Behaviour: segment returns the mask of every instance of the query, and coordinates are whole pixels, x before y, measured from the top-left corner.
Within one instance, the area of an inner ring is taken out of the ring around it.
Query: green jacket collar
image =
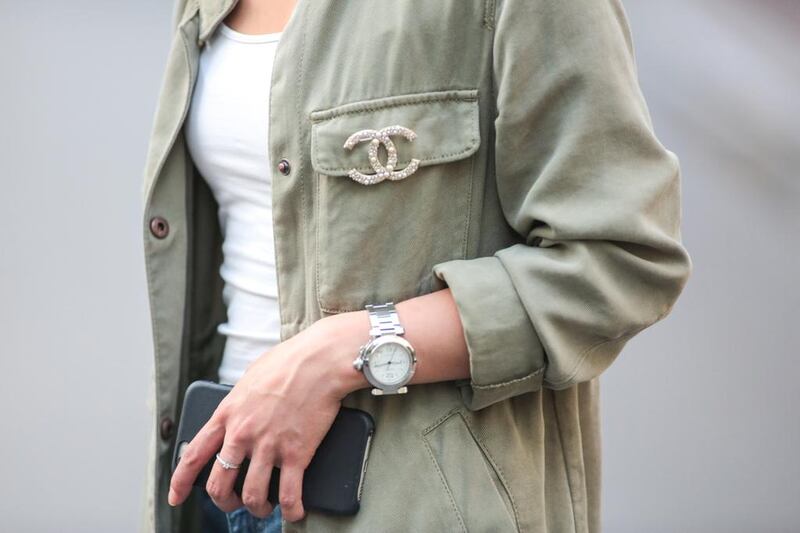
[[[199,5],[199,31],[198,40],[204,42],[214,31],[223,18],[234,8],[238,0],[197,0]]]

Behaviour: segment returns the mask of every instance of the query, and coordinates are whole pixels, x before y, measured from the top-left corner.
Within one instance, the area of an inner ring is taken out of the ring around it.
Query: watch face
[[[387,342],[377,346],[370,356],[369,361],[369,369],[374,378],[383,384],[389,386],[401,383],[411,371],[412,361],[412,354],[402,345],[395,342]]]

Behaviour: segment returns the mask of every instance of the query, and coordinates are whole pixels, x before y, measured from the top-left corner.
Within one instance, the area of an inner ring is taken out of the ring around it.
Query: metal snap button
[[[174,430],[174,421],[168,416],[166,416],[161,419],[160,424],[160,435],[163,440],[169,440],[173,436]]]
[[[277,167],[280,172],[284,175],[288,175],[290,172],[290,165],[289,161],[285,159],[281,159],[278,164]]]
[[[151,233],[157,238],[162,239],[168,235],[169,231],[169,226],[167,221],[164,217],[156,216],[151,219],[149,225]]]

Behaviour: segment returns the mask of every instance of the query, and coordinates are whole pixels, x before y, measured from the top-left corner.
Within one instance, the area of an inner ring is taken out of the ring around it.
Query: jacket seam
[[[316,193],[315,206],[315,212],[316,216],[314,249],[315,253],[314,263],[315,285],[315,290],[317,302],[323,312],[335,314],[337,312],[332,309],[329,309],[322,304],[320,286],[320,262],[319,255],[320,241],[319,230],[321,223],[320,217],[321,209],[319,177],[316,172],[312,173]]]
[[[487,29],[492,30],[494,29],[495,15],[495,0],[484,0],[484,14],[482,23]]]
[[[375,111],[387,108],[393,108],[424,103],[453,101],[460,102],[469,102],[478,100],[478,89],[474,87],[462,89],[447,89],[426,91],[418,93],[393,94],[380,97],[372,97],[363,98],[357,101],[349,102],[326,108],[313,109],[309,113],[309,117],[312,122],[321,122],[333,119],[343,115],[356,114]],[[353,106],[353,109],[338,109],[346,106]],[[397,102],[392,100],[405,99]],[[465,92],[471,92],[471,94],[463,94]],[[462,94],[451,94],[457,92]]]
[[[561,387],[573,381],[583,365],[586,359],[597,349],[605,345],[620,341],[629,340],[635,335],[664,318],[669,312],[669,307],[661,313],[649,324],[643,325],[612,338],[602,340],[588,347],[578,356],[577,361],[571,372],[564,378],[557,381],[547,381],[553,387]]]
[[[305,164],[305,159],[302,152],[302,148],[305,144],[302,142],[303,128],[303,119],[301,107],[302,83],[304,75],[304,60],[306,45],[306,29],[305,24],[300,24],[302,31],[300,35],[300,51],[299,55],[296,81],[297,85],[297,93],[295,97],[295,102],[298,138],[300,144],[299,153],[298,177],[300,192],[302,217],[301,215],[303,239],[307,235],[308,219],[307,203],[304,174]],[[308,4],[305,4],[306,11],[297,14],[301,16],[299,22],[303,22],[307,16]],[[306,254],[303,254],[304,260],[304,264],[303,269],[307,268],[307,261]],[[318,243],[314,243],[314,247],[318,246]]]
[[[153,489],[158,493],[160,485],[160,467],[164,462],[163,453],[159,450],[163,444],[158,427],[159,419],[164,415],[159,393],[163,385],[158,366],[159,343],[161,338],[159,324],[155,312],[151,312],[151,326],[154,338],[154,366],[153,371],[155,386],[154,391],[154,415],[153,422],[154,442]],[[189,44],[184,29],[186,24],[197,15],[197,11],[193,11],[190,17],[188,17],[177,26],[176,31],[180,36],[182,44],[182,53],[189,77],[186,86],[186,94],[183,108],[179,121],[179,125],[183,123],[187,114],[193,86],[193,71],[188,54]],[[180,131],[180,126],[172,131],[162,156],[153,172],[144,207],[144,223],[150,214],[150,208],[157,183],[158,177],[162,172],[167,159],[174,146]],[[144,231],[145,242],[148,249],[145,252],[145,266],[148,283],[155,278],[150,257],[155,251],[146,225]],[[158,527],[160,514],[156,508],[153,515],[154,527]],[[176,404],[167,414],[174,416],[173,411],[178,408]],[[155,301],[151,290],[149,296],[152,306]]]
[[[462,252],[461,257],[466,259],[468,252],[469,238],[468,240],[472,218],[472,213],[473,209],[472,204],[472,199],[475,177],[475,165],[477,157],[473,157],[470,164],[469,179],[469,186],[467,191],[466,206],[467,204],[465,226],[462,239]],[[479,111],[479,106],[473,106],[477,108],[474,112]],[[480,127],[479,116],[478,117],[478,128]]]
[[[492,19],[490,45],[488,52],[489,60],[488,58],[489,68],[487,69],[489,80],[490,103],[492,104],[492,108],[490,111],[493,116],[489,122],[491,126],[491,129],[494,133],[495,127],[495,120],[498,115],[497,108],[497,96],[495,90],[494,54],[494,49],[496,37],[495,21],[496,17],[496,4],[495,0],[491,0],[492,6]],[[496,132],[494,134],[496,137]]]
[[[446,489],[449,497],[453,506],[460,518],[460,513],[455,505],[454,498],[433,454],[428,442],[426,436],[445,422],[455,416],[459,416],[482,454],[486,457],[491,466],[496,472],[511,503],[515,526],[519,532],[519,518],[517,506],[504,473],[489,452],[483,440],[479,438],[471,424],[464,415],[463,407],[456,407],[441,416],[422,431],[423,441],[430,457],[434,464],[442,482]]]
[[[455,407],[449,411],[439,417],[439,418],[424,429],[423,428],[422,435],[424,436],[428,434],[454,415],[461,412],[461,407]]]
[[[613,338],[603,340],[592,345],[585,349],[578,357],[575,365],[569,375],[557,381],[548,381],[548,384],[552,387],[562,387],[573,381],[583,365],[586,359],[596,350],[601,347],[630,337],[629,333]]]
[[[470,433],[483,452],[485,456],[497,473],[503,485],[503,487],[508,496],[512,506],[516,530],[520,530],[518,509],[509,484],[502,469],[489,452],[486,445],[474,429],[471,423],[466,417],[462,415],[462,418]]]
[[[416,105],[444,101],[473,102],[477,104],[479,95],[478,89],[473,89],[475,92],[474,96],[465,97],[461,96],[416,100],[405,102],[383,104],[350,111],[336,112],[324,118],[317,118],[311,117],[312,125],[311,129],[312,143],[313,148],[318,146],[318,123],[328,121],[340,116],[373,112],[383,109],[391,109],[411,105]],[[470,130],[472,134],[466,147],[457,151],[443,154],[437,153],[429,157],[419,157],[420,162],[444,163],[449,161],[441,161],[454,156],[469,155],[475,152],[480,143],[479,126],[479,105],[471,105]],[[320,173],[340,172],[353,168],[360,170],[369,170],[373,168],[365,163],[360,166],[336,167],[324,166],[316,162],[316,151],[311,152],[312,166]],[[310,116],[316,113],[324,113],[325,110],[311,112]],[[474,171],[474,161],[471,170],[471,179]],[[478,129],[478,136],[474,134]],[[405,161],[398,161],[399,165]]]
[[[451,490],[434,456],[431,448],[425,436],[432,428],[436,427],[459,411],[455,410],[443,416],[433,425],[423,431],[421,439],[429,457],[433,465],[449,499],[450,505],[463,532],[467,532],[468,531],[458,508]]]
[[[153,485],[152,489],[158,494],[159,486],[159,463],[163,460],[162,456],[163,454],[160,450],[161,441],[158,429],[159,420],[161,416],[161,407],[159,399],[159,391],[161,387],[161,383],[157,366],[157,359],[154,359],[154,377],[155,387],[153,392],[154,398],[154,404],[153,417],[150,421],[152,430],[154,435],[152,443],[154,447],[154,464],[149,466],[153,469]],[[159,331],[155,314],[151,312],[151,327],[155,340],[154,355],[158,354]],[[146,250],[145,257],[145,264],[148,279],[152,280],[152,269],[151,262],[149,257],[150,253]],[[158,512],[154,509],[153,519],[155,528],[158,524]],[[152,291],[149,291],[150,306],[154,304],[154,297]],[[149,239],[148,230],[144,229],[145,239]]]
[[[574,492],[572,477],[569,472],[569,468],[570,468],[564,444],[564,438],[557,406],[555,403],[555,395],[551,395],[551,407],[553,411],[561,453],[567,485],[569,492],[570,506],[572,511],[574,531],[577,533],[578,527],[578,519],[576,511]]]
[[[541,375],[544,371],[546,367],[542,367],[525,376],[497,383],[489,384],[479,384],[472,382],[471,386],[476,389],[483,390],[489,390],[504,387],[533,379]]]
[[[165,153],[154,172],[151,186],[145,204],[145,212],[144,221],[146,222],[150,212],[150,206],[155,188],[157,178],[162,171],[167,158],[177,139],[180,128],[176,128],[171,136]],[[191,80],[193,75],[193,71],[185,49],[189,46],[183,31],[183,24],[176,30],[180,33],[183,44],[183,54],[189,76],[189,81],[187,84],[187,95],[185,100],[187,103],[191,95],[192,85]],[[144,227],[144,235],[150,249],[150,253],[145,253],[145,262],[147,275],[149,280],[153,280],[153,271],[150,256],[155,251],[151,242],[151,237],[148,233],[148,229]],[[161,411],[162,407],[159,401],[159,392],[161,385],[158,369],[154,365],[154,372],[156,384],[155,393],[155,407],[156,423],[162,415]],[[151,313],[151,326],[156,342],[154,355],[158,355],[158,339],[160,339],[160,332],[159,323],[156,318],[155,313]],[[184,103],[184,109],[180,121],[183,121],[188,110],[188,105]]]
[[[281,310],[282,297],[280,284],[277,279],[277,272],[283,268],[281,266],[282,262],[278,251],[278,247],[275,242],[274,227],[273,228],[273,259],[275,264],[276,278],[276,296],[278,311],[279,325],[279,341],[285,340],[285,334],[284,319],[285,311]],[[267,124],[273,123],[275,112],[273,102],[273,91],[270,91],[268,105]],[[270,210],[273,215],[273,225],[274,223],[274,202],[270,198]],[[271,132],[267,131],[267,151],[271,150],[270,141],[269,136]],[[270,78],[274,73],[274,61],[270,73]]]

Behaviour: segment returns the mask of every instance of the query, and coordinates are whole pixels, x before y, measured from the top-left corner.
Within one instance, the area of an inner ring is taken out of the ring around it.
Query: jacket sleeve
[[[596,377],[610,365],[630,338],[668,314],[691,274],[692,262],[680,239],[680,176],[678,159],[657,141],[638,82],[628,23],[618,0],[497,0],[493,48],[495,109],[493,140],[496,185],[504,218],[519,236],[519,241],[488,256],[444,261],[433,266],[437,285],[450,287],[461,319],[470,358],[471,378],[460,383],[463,401],[470,410],[477,410],[507,398],[542,388],[562,389]]]

